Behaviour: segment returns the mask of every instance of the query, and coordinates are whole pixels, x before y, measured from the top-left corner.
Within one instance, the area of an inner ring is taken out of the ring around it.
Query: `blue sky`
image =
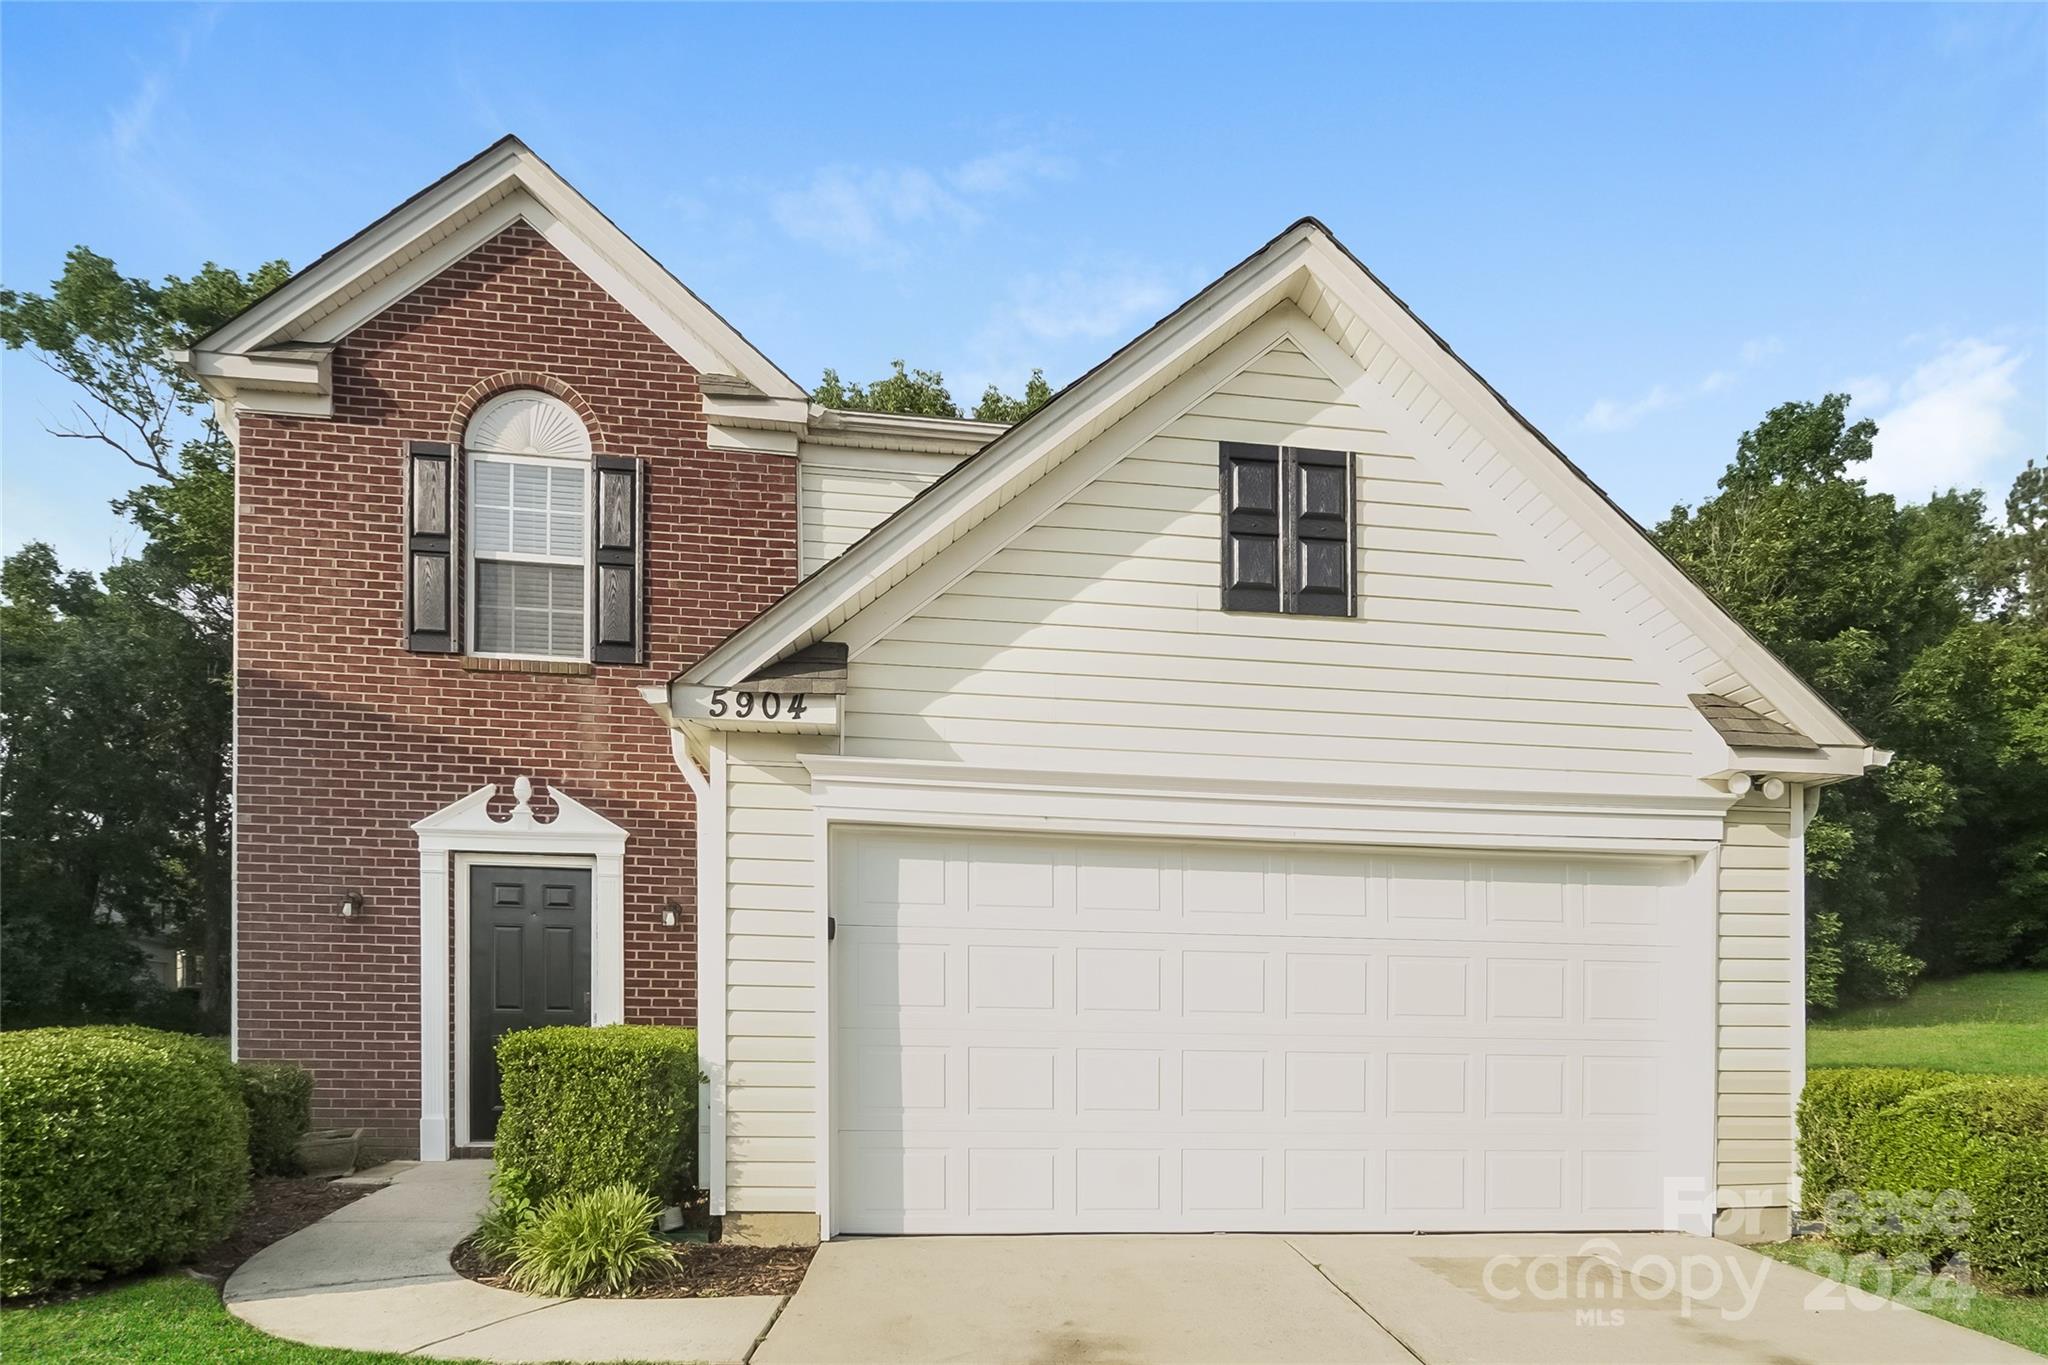
[[[2048,452],[2048,10],[2026,6],[1259,7],[71,6],[6,4],[0,25],[0,282],[40,289],[73,243],[91,244],[133,274],[185,273],[209,259],[245,269],[277,255],[303,264],[508,130],[518,134],[802,383],[828,365],[870,379],[895,357],[942,370],[964,398],[992,379],[1014,390],[1034,364],[1067,381],[1301,214],[1318,215],[1472,363],[1641,520],[1709,492],[1739,432],[1775,403],[1848,386],[1885,428],[1872,481],[1910,496],[1953,483],[2002,491],[2024,459]],[[99,568],[132,537],[105,504],[137,481],[115,455],[43,434],[68,400],[32,360],[0,361],[0,538],[51,538],[68,561]]]

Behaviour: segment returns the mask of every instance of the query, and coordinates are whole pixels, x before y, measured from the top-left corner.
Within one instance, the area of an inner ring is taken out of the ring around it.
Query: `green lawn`
[[[1897,1295],[1922,1312],[2048,1356],[2048,1297],[2002,1294],[1980,1287],[1964,1302],[1900,1285],[1905,1292]],[[1885,1279],[1874,1271],[1855,1277],[1850,1258],[1822,1241],[1806,1240],[1753,1247],[1757,1251],[1774,1259],[1873,1292],[1884,1292]]]
[[[1920,985],[1907,1000],[1861,1007],[1811,1022],[1806,1036],[1810,1066],[1887,1066],[1924,1067],[1975,1073],[2048,1074],[2048,971],[1986,973]]]
[[[160,1365],[212,1365],[213,1361],[257,1365],[417,1365],[417,1357],[355,1352],[295,1345],[265,1335],[227,1314],[215,1285],[175,1271],[68,1302],[30,1308],[9,1309],[0,1315],[0,1336],[9,1365],[32,1362],[73,1365],[125,1365],[145,1361]]]

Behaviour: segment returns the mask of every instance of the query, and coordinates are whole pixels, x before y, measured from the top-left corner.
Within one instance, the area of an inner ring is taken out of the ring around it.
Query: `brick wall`
[[[525,774],[565,790],[629,831],[625,866],[626,1018],[629,1022],[695,1022],[694,877],[690,797],[661,726],[636,689],[664,681],[789,588],[798,572],[795,462],[782,457],[708,451],[694,371],[529,227],[515,225],[350,336],[334,353],[335,416],[318,421],[246,415],[239,431],[237,1026],[241,1056],[297,1060],[317,1073],[316,1122],[365,1126],[384,1151],[416,1151],[418,1109],[417,846],[408,825],[476,787]],[[401,635],[402,441],[455,439],[468,413],[493,393],[542,383],[583,412],[598,451],[646,458],[648,659],[644,667],[599,666],[583,677],[477,671],[482,661],[407,653]],[[349,923],[334,912],[343,887],[364,891],[368,913]],[[658,917],[668,898],[685,907],[685,925],[666,930]]]

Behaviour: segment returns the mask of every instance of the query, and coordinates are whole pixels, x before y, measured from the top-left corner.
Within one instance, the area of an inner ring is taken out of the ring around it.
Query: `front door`
[[[470,1139],[477,1142],[493,1140],[502,1106],[495,1045],[509,1031],[547,1025],[587,1025],[590,1020],[591,956],[591,872],[586,868],[478,866],[471,869],[469,943]]]

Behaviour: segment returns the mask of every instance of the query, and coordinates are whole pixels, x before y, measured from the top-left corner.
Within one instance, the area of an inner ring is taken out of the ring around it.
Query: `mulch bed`
[[[630,1298],[702,1298],[795,1293],[817,1248],[805,1246],[750,1246],[726,1243],[684,1243],[675,1246],[679,1259],[674,1267],[651,1276],[634,1285]],[[505,1289],[503,1265],[487,1260],[469,1239],[457,1246],[450,1260],[458,1273],[481,1283]]]

